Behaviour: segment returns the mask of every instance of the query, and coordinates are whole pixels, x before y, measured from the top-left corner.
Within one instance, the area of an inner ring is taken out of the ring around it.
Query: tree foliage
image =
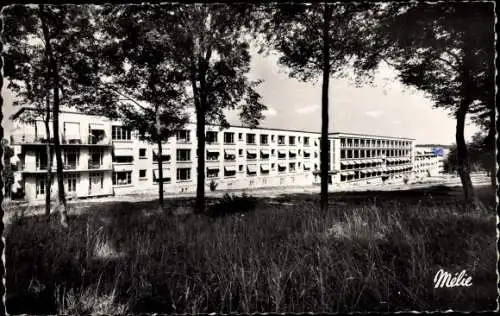
[[[168,31],[167,21],[161,18],[166,12],[164,7],[152,6],[119,6],[108,8],[99,20],[100,29],[101,47],[96,52],[96,59],[100,60],[100,75],[87,85],[88,91],[84,98],[92,102],[79,107],[87,112],[97,112],[112,118],[119,119],[127,127],[135,131],[141,140],[156,144],[158,148],[159,194],[159,205],[163,208],[163,174],[161,157],[162,145],[176,130],[181,129],[188,120],[185,110],[189,100],[182,75],[173,63],[171,43],[165,35]]]
[[[242,123],[250,127],[256,127],[263,116],[262,112],[267,108],[261,102],[261,98],[255,89],[260,82],[250,80],[247,75],[250,70],[249,36],[244,36],[251,26],[252,6],[243,4],[227,4],[199,5],[185,6],[176,4],[168,6],[170,12],[162,17],[169,20],[169,31],[163,35],[169,36],[168,40],[172,45],[176,68],[187,78],[196,114],[198,150],[197,173],[197,210],[203,212],[205,208],[204,202],[205,188],[205,123],[216,123],[225,127],[229,125],[225,116],[225,110],[239,110]]]
[[[5,44],[5,61],[4,74],[12,83],[11,87],[21,98],[24,103],[32,103],[49,102],[53,113],[53,121],[54,145],[56,157],[59,206],[61,210],[61,223],[66,226],[66,212],[67,208],[63,180],[63,170],[60,143],[59,126],[59,111],[61,106],[73,106],[74,100],[79,98],[81,83],[89,79],[96,63],[88,53],[88,49],[95,40],[95,33],[93,21],[91,16],[96,7],[88,6],[60,5],[41,5],[14,5],[3,8],[2,13],[4,25],[3,40]]]
[[[465,118],[468,113],[474,120],[493,132],[494,128],[494,35],[493,31],[494,19],[492,3],[447,3],[395,3],[380,5],[370,15],[377,23],[373,23],[370,31],[375,35],[371,45],[355,63],[359,72],[374,70],[382,59],[393,66],[398,72],[399,78],[403,83],[425,92],[433,100],[436,107],[447,109],[457,120],[456,136],[458,163],[466,200],[472,203],[475,199],[473,189],[469,174],[469,159],[464,137]]]
[[[367,27],[365,18],[367,10],[371,9],[371,4],[352,3],[316,5],[304,4],[281,4],[271,5],[263,8],[258,16],[261,22],[255,23],[254,27],[262,33],[264,38],[261,52],[273,49],[280,53],[279,64],[287,68],[290,76],[305,82],[321,78],[322,84],[322,100],[321,161],[320,165],[321,181],[321,209],[326,212],[328,205],[328,167],[329,156],[328,149],[329,113],[329,78],[333,76],[340,77],[346,74],[347,67],[360,52],[369,38],[363,37],[368,34],[364,31]]]

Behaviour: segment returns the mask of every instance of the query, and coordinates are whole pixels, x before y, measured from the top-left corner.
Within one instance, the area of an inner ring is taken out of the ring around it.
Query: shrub
[[[207,214],[212,217],[219,217],[231,214],[243,213],[255,210],[257,202],[256,198],[245,193],[240,196],[233,194],[232,195],[225,193],[223,197],[215,203],[209,207]]]
[[[218,185],[219,184],[215,183],[216,182],[212,180],[209,185],[210,189],[212,192],[215,191]]]

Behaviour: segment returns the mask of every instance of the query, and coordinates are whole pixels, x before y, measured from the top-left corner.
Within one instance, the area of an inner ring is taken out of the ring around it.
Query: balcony
[[[110,138],[100,135],[77,136],[65,135],[60,136],[60,143],[63,145],[97,145],[110,146],[111,142]],[[45,145],[49,140],[43,135],[40,136],[35,134],[18,134],[16,135],[11,135],[11,144],[16,145]],[[53,144],[54,140],[55,139],[51,138],[49,143]]]
[[[74,162],[68,162],[64,163],[63,168],[65,170],[76,170],[78,167],[78,163],[73,161]]]

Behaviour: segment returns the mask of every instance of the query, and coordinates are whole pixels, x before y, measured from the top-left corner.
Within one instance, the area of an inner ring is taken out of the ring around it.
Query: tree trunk
[[[162,143],[160,137],[157,142],[158,150],[157,160],[158,166],[158,172],[159,180],[158,178],[159,190],[159,206],[161,211],[164,211],[164,199],[163,184],[163,180],[162,159]],[[159,124],[159,117],[157,113],[157,124]]]
[[[44,122],[47,140],[46,147],[47,163],[46,170],[47,168],[46,181],[45,207],[45,214],[48,220],[50,215],[51,201],[51,193],[52,173],[51,168],[52,170],[52,157],[50,145],[50,137],[51,139],[49,124],[50,117],[50,113],[49,100],[47,100],[46,116]]]
[[[461,179],[463,189],[464,197],[466,205],[474,207],[477,205],[476,197],[470,176],[470,164],[468,151],[464,136],[464,131],[466,115],[467,113],[469,104],[467,100],[464,100],[460,105],[456,115],[457,122],[456,129],[457,158],[458,169],[458,173]]]
[[[52,79],[53,99],[53,123],[54,145],[56,160],[56,171],[58,187],[58,207],[60,211],[61,219],[60,221],[63,227],[67,227],[67,204],[65,196],[63,173],[63,166],[59,134],[59,108],[60,104],[59,95],[59,76],[56,62],[52,53],[52,49],[50,40],[49,31],[45,20],[44,11],[44,5],[39,5],[40,9],[40,17],[43,34],[46,47],[46,52],[49,59],[49,66]]]
[[[197,180],[196,203],[196,209],[198,213],[203,213],[205,210],[205,175],[204,173],[205,167],[205,117],[204,113],[201,109],[197,109],[196,113],[197,119],[197,126],[196,130],[197,140]]]
[[[330,65],[330,58],[329,53],[330,47],[329,34],[330,22],[332,11],[329,5],[325,4],[324,14],[323,35],[323,73],[322,96],[322,117],[321,140],[320,164],[321,180],[321,210],[325,213],[328,209],[328,167],[329,157],[328,144],[329,142],[328,137],[329,117],[328,113],[329,109],[329,95],[328,97],[329,89]]]

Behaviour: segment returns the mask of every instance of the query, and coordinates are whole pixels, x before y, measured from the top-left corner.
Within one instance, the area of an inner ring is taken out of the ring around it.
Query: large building
[[[59,117],[65,189],[69,196],[86,197],[127,194],[157,189],[159,179],[158,160],[161,156],[164,190],[168,193],[194,192],[196,188],[197,155],[196,146],[196,125],[190,123],[165,142],[161,154],[157,151],[156,146],[139,140],[135,132],[125,129],[120,123],[101,117],[63,110]],[[288,130],[234,126],[225,129],[209,124],[206,128],[206,144],[205,161],[206,189],[210,191],[210,184],[215,183],[218,190],[319,184],[320,152],[320,133]],[[329,135],[329,182],[334,186],[343,186],[362,183],[374,184],[390,179],[401,179],[406,176],[411,177],[415,158],[413,139],[355,134],[333,133]],[[17,120],[10,141],[16,155],[13,160],[16,183],[12,190],[22,193],[28,201],[43,199],[45,195],[47,158],[46,146],[47,140],[43,120],[27,123]],[[18,117],[30,108],[22,108],[14,117]],[[52,193],[57,190],[55,179],[52,184]],[[54,157],[52,164],[54,171],[56,162]]]

